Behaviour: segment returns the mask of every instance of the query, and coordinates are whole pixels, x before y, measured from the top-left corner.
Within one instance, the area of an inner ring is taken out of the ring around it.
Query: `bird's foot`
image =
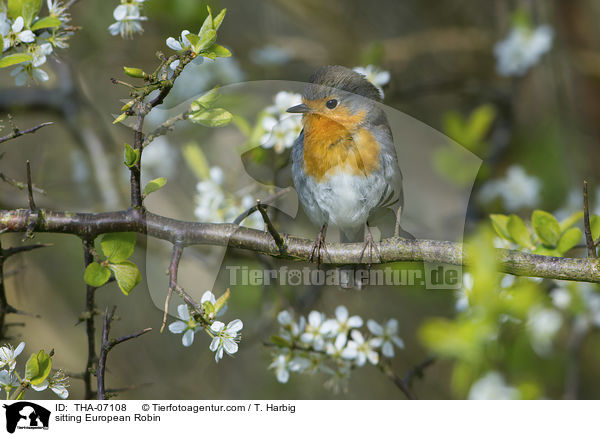
[[[365,254],[368,254],[368,260],[367,267],[370,268],[373,261],[374,257],[376,257],[376,263],[381,263],[381,257],[379,249],[376,243],[373,238],[372,234],[368,226],[366,226],[365,237],[365,244],[361,252],[360,261],[362,262],[363,258],[365,258]]]
[[[310,256],[308,260],[311,262],[316,262],[317,266],[321,264],[323,259],[322,250],[325,255],[329,256],[327,250],[325,241],[326,231],[327,226],[324,224],[317,236]]]

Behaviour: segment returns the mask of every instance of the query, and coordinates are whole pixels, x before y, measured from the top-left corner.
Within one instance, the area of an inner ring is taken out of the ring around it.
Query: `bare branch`
[[[109,340],[110,327],[116,310],[116,306],[113,307],[109,314],[108,306],[105,311],[103,324],[102,339],[101,343],[97,374],[97,399],[102,400],[107,399],[107,391],[105,388],[105,383],[106,363],[108,354],[115,346],[127,341],[138,337],[152,330],[152,328],[147,328],[135,333],[123,336],[116,339]]]
[[[40,248],[50,247],[54,245],[51,243],[41,243],[37,244],[33,244],[21,246],[13,247],[5,249],[3,253],[5,259],[11,256],[16,254],[33,250]]]
[[[276,229],[269,217],[264,207],[258,199],[256,205],[256,206],[262,217],[267,227],[268,231],[271,235],[277,246],[281,254],[283,254],[285,250],[285,243],[282,237]]]
[[[286,252],[282,255],[272,237],[269,233],[231,224],[203,223],[181,221],[134,209],[101,213],[71,213],[39,209],[37,213],[44,218],[35,221],[33,231],[70,234],[86,238],[94,238],[101,234],[113,232],[136,232],[174,243],[179,243],[183,246],[203,245],[229,246],[239,249],[244,249],[276,257],[308,261],[313,249],[314,241],[281,234],[286,246]],[[600,260],[588,258],[564,258],[538,255],[515,250],[497,249],[496,256],[500,271],[514,275],[562,280],[580,281],[600,283]],[[379,263],[411,261],[457,265],[468,265],[471,260],[463,250],[462,244],[453,242],[429,240],[412,240],[396,237],[381,240],[379,247],[380,255]],[[329,243],[328,248],[328,258],[323,262],[338,265],[361,264],[360,257],[364,243]],[[29,221],[29,210],[18,209],[0,212],[0,232],[26,232]]]
[[[0,172],[0,179],[18,189],[25,189],[27,188],[27,184],[16,180],[9,177]],[[32,184],[32,189],[37,192],[43,195],[46,195],[46,192],[42,189],[35,186],[35,184]]]
[[[90,314],[85,318],[86,326],[86,330],[88,349],[88,355],[85,369],[83,375],[85,391],[84,395],[86,400],[93,399],[94,393],[92,389],[91,380],[92,375],[95,371],[98,358],[96,353],[95,342],[95,328],[94,315],[96,314],[95,297],[95,292],[97,288],[86,284],[86,296],[85,305],[86,313]],[[94,238],[88,238],[83,240],[84,252],[84,264],[85,268],[94,261],[93,253],[94,251]]]
[[[394,373],[391,367],[388,362],[380,362],[377,366],[383,374],[385,374],[398,388],[405,395],[407,399],[411,400],[415,400],[416,398],[410,390],[405,381]]]
[[[28,197],[29,207],[31,211],[33,211],[37,209],[33,196],[32,182],[31,173],[30,162],[28,159],[26,162],[26,178],[28,190]]]
[[[20,130],[17,128],[13,129],[13,131],[9,134],[2,137],[0,137],[0,143],[2,143],[18,137],[27,134],[35,133],[38,130],[46,126],[54,124],[53,122],[47,122],[40,124],[29,129],[24,130]]]
[[[177,277],[180,259],[183,251],[183,247],[179,244],[174,244],[172,257],[169,268],[169,287],[167,295],[165,302],[163,319],[160,331],[162,333],[164,329],[167,319],[170,299],[172,295],[173,291],[177,285]]]

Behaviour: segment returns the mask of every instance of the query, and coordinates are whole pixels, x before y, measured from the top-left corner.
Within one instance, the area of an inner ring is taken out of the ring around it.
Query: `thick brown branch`
[[[133,231],[182,245],[217,245],[249,250],[276,257],[308,261],[315,243],[311,240],[298,238],[282,234],[287,251],[282,255],[272,237],[269,233],[230,224],[214,224],[181,221],[134,209],[96,214],[59,212],[39,208],[33,231],[71,234],[86,238],[93,238],[104,233]],[[588,258],[560,258],[498,248],[496,252],[500,271],[514,275],[600,283],[600,260]],[[380,256],[379,263],[407,261],[459,265],[469,265],[470,259],[463,252],[462,244],[453,242],[429,240],[411,240],[393,237],[381,241],[379,248]],[[326,263],[337,264],[361,264],[360,259],[364,243],[341,244],[329,242]],[[6,211],[0,211],[0,231],[25,232],[29,221],[29,211],[24,209]]]
[[[93,399],[94,393],[92,389],[92,374],[95,370],[98,358],[97,357],[95,346],[95,325],[94,318],[96,310],[95,305],[95,294],[96,288],[86,284],[86,289],[85,310],[88,315],[85,320],[86,324],[86,331],[88,350],[86,366],[83,373],[84,387],[84,397],[86,400]],[[83,238],[84,254],[84,266],[86,267],[94,261],[93,253],[94,251],[94,238]]]

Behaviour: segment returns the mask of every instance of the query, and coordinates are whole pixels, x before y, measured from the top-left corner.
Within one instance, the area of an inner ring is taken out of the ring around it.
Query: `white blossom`
[[[300,104],[302,101],[300,94],[283,91],[276,93],[273,105],[267,107],[261,122],[264,133],[260,141],[262,147],[268,149],[273,148],[276,153],[281,153],[292,147],[302,128],[301,117],[289,114],[285,111],[291,107]]]
[[[215,361],[218,363],[220,359],[222,359],[224,350],[229,355],[233,355],[238,351],[239,331],[243,329],[243,324],[241,320],[237,319],[228,323],[226,327],[223,322],[215,321],[210,327],[210,329],[215,335],[209,347],[211,351],[215,352]]]
[[[12,346],[8,345],[0,347],[0,369],[7,365],[9,372],[14,371],[16,364],[16,359],[22,352],[25,346],[25,342],[20,342],[18,346],[14,350]]]
[[[485,203],[489,203],[496,198],[500,197],[506,210],[511,212],[516,211],[523,207],[533,208],[539,203],[540,199],[541,182],[535,177],[527,175],[523,168],[517,165],[514,165],[508,168],[505,178],[488,182],[482,188],[479,194],[480,199]]]
[[[297,356],[293,357],[289,354],[277,354],[268,369],[274,369],[278,382],[285,384],[289,381],[290,372],[301,372],[310,366],[311,362],[307,359]]]
[[[552,347],[552,340],[562,325],[562,316],[557,310],[549,308],[535,306],[529,311],[528,318],[527,329],[533,349],[539,355],[543,356],[549,353]]]
[[[194,338],[195,332],[199,330],[199,325],[189,313],[188,306],[185,304],[180,304],[177,309],[180,321],[176,321],[172,323],[168,327],[170,332],[175,334],[179,334],[183,333],[182,339],[182,343],[186,348],[192,345]]]
[[[526,26],[519,25],[512,28],[506,38],[495,45],[494,51],[497,61],[496,67],[498,74],[505,76],[522,76],[533,66],[537,64],[542,56],[551,49],[554,35],[553,29],[547,25],[543,25],[533,29]]]
[[[33,80],[39,82],[44,82],[49,80],[49,75],[45,71],[40,68],[33,67],[32,62],[27,62],[18,65],[16,69],[15,69],[9,74],[14,77],[16,86],[24,86],[29,80]]]
[[[119,35],[124,38],[127,37],[132,37],[134,33],[143,33],[143,28],[140,22],[147,20],[147,17],[141,15],[141,7],[144,0],[122,0],[121,4],[116,7],[113,12],[113,17],[117,21],[109,26],[109,32],[114,36]]]
[[[354,71],[362,75],[374,85],[378,90],[382,99],[384,96],[384,92],[382,88],[389,82],[391,77],[390,72],[381,69],[373,65],[368,65],[364,67],[360,66],[353,68]]]
[[[62,370],[57,370],[50,379],[46,378],[43,382],[37,385],[31,385],[32,388],[37,391],[43,391],[49,387],[54,393],[62,399],[67,399],[69,395],[68,388],[70,384],[69,379]]]
[[[339,358],[349,360],[353,360],[357,358],[358,352],[355,346],[347,346],[347,339],[345,335],[338,335],[334,342],[328,342],[326,345],[326,353],[330,356],[334,358]]]
[[[33,49],[29,50],[29,54],[31,54],[33,58],[32,65],[37,68],[46,63],[47,56],[51,54],[53,50],[52,44],[48,43],[36,44]]]
[[[20,382],[13,371],[8,371],[4,369],[0,371],[0,385],[5,391],[9,392],[16,388],[20,387]]]
[[[323,332],[323,324],[325,320],[325,316],[321,313],[316,311],[311,311],[308,316],[308,321],[305,328],[305,332],[300,335],[300,340],[304,343],[311,345],[313,349],[319,351],[323,350],[325,343]]]
[[[379,355],[375,349],[381,347],[383,340],[379,337],[372,338],[368,340],[365,340],[361,332],[357,330],[352,330],[350,334],[352,339],[348,342],[347,347],[349,349],[354,349],[356,352],[356,356],[355,360],[357,365],[360,367],[364,366],[367,360],[373,365],[377,365],[379,361]]]
[[[336,318],[327,320],[323,323],[322,330],[324,334],[330,334],[346,338],[350,330],[354,328],[359,328],[363,326],[363,321],[361,317],[357,315],[350,317],[347,308],[344,306],[338,306],[335,310],[335,314]]]
[[[473,400],[513,400],[519,398],[519,391],[514,387],[507,385],[502,375],[495,371],[491,371],[473,383],[469,392],[468,399]]]
[[[397,335],[398,327],[398,321],[395,319],[389,319],[383,326],[373,320],[367,320],[367,326],[369,330],[376,338],[380,338],[382,342],[381,347],[382,354],[386,357],[391,358],[395,356],[394,345],[399,348],[404,348],[404,341]]]

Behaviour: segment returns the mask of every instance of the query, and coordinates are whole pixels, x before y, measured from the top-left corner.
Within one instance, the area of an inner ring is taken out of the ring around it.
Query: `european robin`
[[[395,214],[394,235],[400,232],[399,221],[403,203],[402,177],[388,120],[381,106],[381,96],[378,89],[361,74],[342,66],[325,66],[313,73],[302,94],[302,104],[289,108],[287,112],[302,114],[303,128],[292,149],[292,176],[299,199],[310,220],[321,228],[312,251],[311,260],[321,261],[321,250],[325,250],[325,235],[328,223],[336,224],[345,236],[345,241],[354,241],[363,229],[365,245],[362,256],[368,248],[370,257],[379,253],[368,226],[383,211],[391,209]]]

